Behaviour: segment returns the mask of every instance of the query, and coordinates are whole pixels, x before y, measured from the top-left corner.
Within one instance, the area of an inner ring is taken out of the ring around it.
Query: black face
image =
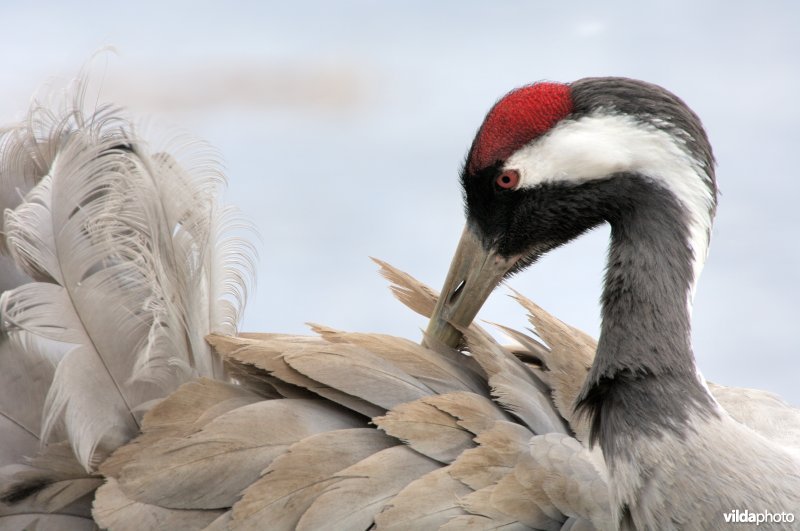
[[[609,205],[605,179],[575,185],[546,183],[529,189],[505,189],[496,184],[502,170],[499,163],[471,175],[465,171],[462,175],[468,222],[481,234],[485,248],[492,248],[505,257],[526,255],[521,264],[528,264],[545,252],[569,241],[613,216],[613,212]]]

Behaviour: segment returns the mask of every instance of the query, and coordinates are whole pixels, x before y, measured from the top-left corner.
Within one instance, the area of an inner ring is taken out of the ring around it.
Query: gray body
[[[670,193],[645,178],[627,177],[610,180],[607,186],[618,186],[617,196],[634,193],[640,197],[630,202],[641,206],[612,221],[612,239],[603,298],[603,323],[597,354],[581,394],[580,409],[592,417],[592,441],[599,443],[609,470],[612,507],[621,529],[708,529],[725,528],[725,514],[735,510],[776,513],[796,511],[800,506],[800,463],[790,450],[770,441],[730,417],[715,401],[696,369],[691,348],[689,311],[686,298],[691,272],[691,252],[687,247],[682,210]],[[795,523],[762,523],[759,528],[794,529]],[[632,180],[641,184],[632,188]]]

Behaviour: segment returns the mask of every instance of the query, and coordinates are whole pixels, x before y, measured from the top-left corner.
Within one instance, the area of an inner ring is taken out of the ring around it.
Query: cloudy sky
[[[261,235],[258,286],[245,315],[245,330],[303,333],[307,320],[350,330],[386,332],[417,339],[425,322],[392,300],[368,255],[385,259],[437,288],[443,280],[464,219],[456,174],[475,131],[492,102],[511,88],[541,79],[568,81],[586,76],[619,75],[655,81],[681,96],[702,116],[715,148],[722,196],[709,259],[699,287],[694,312],[694,345],[704,376],[719,383],[768,389],[800,405],[800,237],[800,175],[794,157],[800,144],[800,60],[800,7],[791,1],[760,3],[738,1],[600,2],[383,2],[55,2],[0,2],[0,123],[20,117],[33,93],[52,79],[72,77],[98,49],[111,44],[118,52],[95,59],[91,72],[103,82],[100,97],[178,125],[213,144],[224,157],[230,184],[226,197],[256,224]],[[510,283],[564,320],[596,335],[599,327],[598,301],[608,232],[603,228],[556,252]],[[524,315],[500,289],[481,313],[484,319],[525,327]]]

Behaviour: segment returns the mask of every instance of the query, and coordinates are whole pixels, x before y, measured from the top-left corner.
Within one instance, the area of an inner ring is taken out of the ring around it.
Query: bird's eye
[[[496,184],[499,188],[504,189],[512,189],[516,187],[519,183],[520,177],[519,172],[515,170],[506,170],[499,175],[496,179]]]

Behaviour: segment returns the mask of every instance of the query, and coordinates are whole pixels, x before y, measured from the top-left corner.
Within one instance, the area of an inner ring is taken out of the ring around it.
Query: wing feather
[[[94,503],[93,515],[98,525],[105,529],[112,529],[116,531],[138,531],[144,529],[166,529],[178,531],[185,531],[202,529],[215,520],[224,511],[218,510],[187,510],[167,508],[130,499],[122,490],[115,479],[111,478],[97,490]]]
[[[331,430],[362,426],[364,422],[349,412],[320,401],[292,399],[281,399],[256,402],[230,411],[213,419],[197,432],[185,437],[166,437],[154,443],[135,460],[123,467],[118,479],[120,487],[130,497],[135,500],[177,509],[214,509],[231,507],[242,491],[258,479],[260,472],[294,443],[312,434]]]
[[[264,522],[269,522],[269,528],[275,530],[293,530],[302,516],[315,500],[331,485],[341,480],[336,473],[382,450],[395,445],[396,441],[374,429],[357,428],[332,431],[310,436],[290,446],[287,452],[274,460],[258,480],[245,491],[241,500],[234,505],[231,526],[236,530],[262,529]]]
[[[341,471],[334,476],[341,479],[327,488],[313,503],[300,519],[297,527],[298,531],[322,529],[368,529],[373,523],[376,516],[408,483],[438,468],[439,463],[413,451],[409,447],[400,445],[380,451]]]

